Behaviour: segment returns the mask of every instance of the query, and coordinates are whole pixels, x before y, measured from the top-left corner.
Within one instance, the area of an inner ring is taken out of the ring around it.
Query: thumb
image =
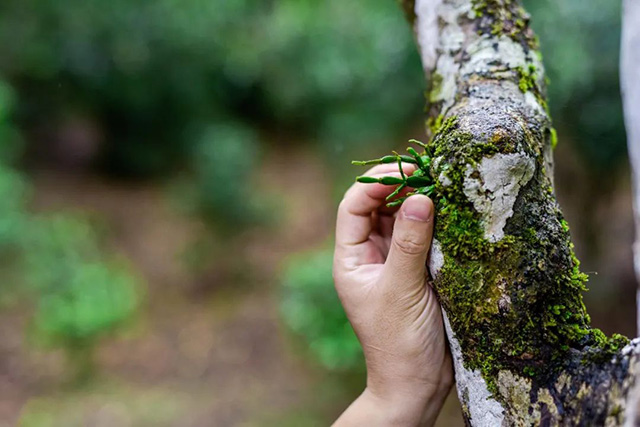
[[[389,254],[385,263],[383,275],[387,278],[386,283],[392,283],[395,288],[409,289],[415,286],[424,286],[427,255],[430,247],[433,233],[433,216],[434,208],[431,199],[422,195],[416,195],[408,198],[403,204],[398,214],[394,226]]]

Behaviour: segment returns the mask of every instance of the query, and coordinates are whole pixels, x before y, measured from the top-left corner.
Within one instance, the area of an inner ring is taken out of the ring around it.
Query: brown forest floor
[[[261,173],[261,182],[278,196],[284,207],[283,227],[241,234],[234,243],[218,241],[210,265],[197,271],[187,267],[182,254],[205,233],[203,224],[180,213],[173,205],[164,186],[157,184],[132,185],[108,182],[101,178],[50,171],[35,174],[36,210],[80,208],[96,214],[105,224],[113,247],[130,258],[147,283],[146,301],[136,325],[125,333],[102,342],[97,355],[99,371],[94,379],[80,388],[65,384],[67,370],[62,352],[35,350],[25,340],[24,331],[29,313],[20,307],[0,315],[0,427],[21,423],[26,426],[213,426],[326,425],[354,398],[363,380],[328,374],[307,358],[299,342],[288,335],[278,318],[278,270],[288,254],[322,244],[332,232],[335,206],[328,187],[323,182],[330,181],[316,154],[298,151],[287,155],[271,153]],[[633,324],[628,325],[634,309],[626,297],[600,304],[604,293],[596,291],[589,302],[595,324],[605,326],[605,330],[633,333]],[[624,189],[596,214],[605,232],[617,236],[624,235],[630,224],[629,202]],[[624,289],[628,289],[630,261],[629,250],[607,250],[595,267],[607,266],[601,277],[626,277]],[[438,424],[444,426],[462,425],[457,400],[452,393]],[[581,209],[577,207],[566,210],[570,221],[580,221]],[[245,261],[242,275],[228,266],[233,259]],[[603,243],[606,248],[622,248],[621,241],[611,237]],[[604,221],[613,211],[618,221]],[[565,194],[575,195],[579,190],[566,188]],[[610,306],[620,307],[611,316]]]

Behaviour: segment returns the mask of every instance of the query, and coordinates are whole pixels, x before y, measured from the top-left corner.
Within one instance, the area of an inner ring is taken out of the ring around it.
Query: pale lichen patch
[[[447,176],[445,171],[444,171],[439,175],[438,180],[443,187],[448,187],[453,183],[451,179]]]
[[[580,400],[588,396],[591,392],[591,386],[587,385],[586,383],[582,383],[576,395],[576,399]]]
[[[532,65],[535,72],[533,77],[537,82],[542,82],[544,74],[544,68],[538,56],[530,50],[526,52],[522,45],[505,36],[497,38],[484,36],[470,43],[466,50],[471,59],[464,64],[460,71],[463,76],[485,72],[488,70],[494,70],[528,68]]]
[[[493,398],[487,387],[487,383],[482,376],[479,370],[470,370],[465,367],[463,363],[463,357],[460,345],[453,333],[449,320],[445,311],[443,309],[443,317],[445,328],[450,345],[456,378],[456,382],[459,386],[464,384],[464,387],[458,387],[458,395],[462,404],[468,411],[469,420],[474,427],[488,427],[501,426],[504,419],[504,410],[501,404]]]
[[[441,28],[440,32],[442,37],[441,44],[441,49],[445,52],[450,53],[454,53],[460,50],[463,46],[468,36],[460,24],[460,19],[469,15],[473,7],[468,0],[447,0],[441,5],[439,18]]]
[[[510,371],[506,370],[499,371],[497,384],[499,393],[510,406],[510,413],[525,414],[528,412],[531,403],[530,400],[530,395],[532,384],[531,380],[514,374]]]
[[[415,26],[415,31],[417,40],[420,50],[424,70],[429,72],[434,68],[437,58],[437,50],[439,43],[438,10],[443,0],[415,0],[415,13],[416,17]]]
[[[550,392],[547,388],[543,388],[538,390],[537,397],[537,402],[535,411],[536,415],[540,419],[542,419],[542,413],[550,414],[552,416],[547,418],[549,423],[549,427],[554,427],[559,425],[560,414],[557,406],[555,402],[553,397]]]
[[[512,303],[511,298],[507,290],[507,284],[505,280],[498,282],[498,287],[501,295],[498,301],[498,308],[503,311],[509,310]]]
[[[429,255],[428,264],[429,270],[432,278],[435,279],[444,265],[444,256],[440,242],[434,238],[432,241],[432,243]]]
[[[444,156],[437,156],[432,159],[432,169],[434,170],[438,170],[443,162],[444,160]]]
[[[562,372],[556,381],[555,386],[557,392],[562,394],[565,388],[570,386],[572,380],[571,376],[567,373],[566,372]]]
[[[525,103],[531,108],[538,114],[543,115],[546,113],[544,107],[543,107],[534,93],[530,91],[527,91],[524,95],[525,99]]]
[[[452,56],[446,55],[441,55],[437,61],[437,67],[441,81],[439,87],[433,89],[429,96],[429,101],[433,103],[442,101],[443,103],[442,110],[447,111],[455,102],[455,98],[457,90],[457,84],[456,77],[459,69],[459,65]]]
[[[622,417],[624,411],[625,401],[625,395],[619,384],[613,383],[609,389],[608,398],[608,413],[604,425],[607,427],[620,426]]]
[[[509,408],[506,418],[507,425],[524,426],[540,425],[543,415],[546,414],[547,420],[550,424],[545,425],[558,426],[559,412],[557,406],[551,393],[547,388],[542,388],[535,391],[535,401],[532,401],[532,379],[521,377],[508,370],[501,370],[498,375],[498,390],[505,402],[508,402]],[[547,415],[551,415],[550,419]]]
[[[464,182],[464,193],[473,204],[475,209],[481,214],[485,238],[491,242],[496,242],[504,238],[504,228],[508,219],[513,215],[513,208],[520,190],[532,177],[535,170],[535,162],[533,158],[521,153],[505,154],[499,153],[489,157],[483,158],[481,162],[476,166],[467,165]]]

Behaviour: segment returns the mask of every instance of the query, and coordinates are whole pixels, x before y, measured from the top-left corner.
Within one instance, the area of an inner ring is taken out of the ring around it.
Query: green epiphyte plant
[[[362,161],[352,161],[352,164],[361,166],[397,163],[400,173],[400,177],[392,176],[386,176],[378,178],[367,176],[357,176],[356,181],[362,183],[379,183],[384,185],[397,186],[395,190],[386,197],[388,207],[400,206],[408,197],[418,194],[425,195],[430,197],[434,194],[436,190],[434,181],[430,174],[430,168],[432,160],[432,155],[428,145],[418,140],[412,139],[408,141],[417,145],[423,149],[422,153],[418,153],[413,147],[408,147],[406,151],[410,154],[408,155],[402,155],[394,151],[392,155],[388,155],[377,159]],[[413,164],[417,167],[414,172],[407,176],[403,169],[402,163],[408,163]],[[413,189],[401,197],[397,197],[404,188],[410,188]]]

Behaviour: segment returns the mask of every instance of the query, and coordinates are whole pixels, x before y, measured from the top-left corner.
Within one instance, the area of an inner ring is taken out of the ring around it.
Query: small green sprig
[[[419,194],[431,197],[435,191],[435,184],[430,174],[430,169],[432,156],[429,147],[421,141],[412,139],[408,141],[417,145],[423,149],[423,153],[418,153],[414,148],[410,147],[406,148],[409,155],[401,155],[394,151],[392,155],[388,155],[377,159],[362,161],[352,161],[352,164],[361,166],[397,163],[401,178],[389,176],[378,178],[367,176],[357,176],[356,181],[362,183],[379,183],[385,185],[398,186],[386,199],[388,207],[400,206],[409,196]],[[402,167],[402,163],[416,164],[417,168],[410,176],[406,176]],[[393,200],[401,191],[408,187],[414,190],[401,197]]]

